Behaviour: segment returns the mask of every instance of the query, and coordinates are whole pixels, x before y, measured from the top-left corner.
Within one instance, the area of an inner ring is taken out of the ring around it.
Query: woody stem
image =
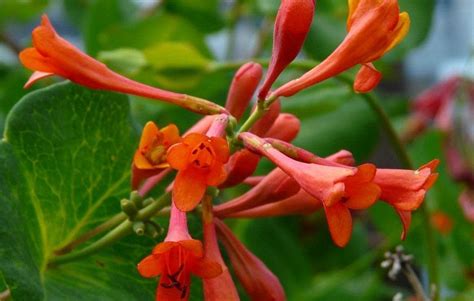
[[[58,256],[53,256],[49,258],[47,266],[50,268],[80,259],[95,253],[112,244],[122,238],[133,232],[133,226],[134,222],[127,219],[121,223],[101,238],[88,246],[76,252]],[[146,220],[150,218],[167,205],[170,203],[170,194],[166,193],[157,200],[139,211],[135,220]]]

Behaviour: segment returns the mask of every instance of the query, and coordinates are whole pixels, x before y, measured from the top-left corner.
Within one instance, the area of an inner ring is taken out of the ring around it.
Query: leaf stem
[[[127,219],[94,243],[76,252],[58,256],[52,256],[48,261],[47,267],[51,268],[86,257],[99,251],[115,242],[133,232],[133,226],[134,222]],[[166,193],[157,200],[139,211],[135,220],[147,220],[167,205],[170,203],[170,194]]]

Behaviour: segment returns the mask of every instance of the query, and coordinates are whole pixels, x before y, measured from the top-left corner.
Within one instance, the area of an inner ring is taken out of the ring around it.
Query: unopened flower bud
[[[247,108],[258,85],[262,76],[262,68],[260,64],[252,62],[249,62],[240,67],[236,73],[231,84],[227,98],[226,105],[225,107],[229,112],[233,116],[238,120],[241,118]]]
[[[265,98],[272,85],[284,69],[295,59],[302,47],[311,25],[314,13],[314,0],[282,0],[276,19],[275,23],[272,56],[268,71],[263,85],[260,90],[258,96],[260,100]]]

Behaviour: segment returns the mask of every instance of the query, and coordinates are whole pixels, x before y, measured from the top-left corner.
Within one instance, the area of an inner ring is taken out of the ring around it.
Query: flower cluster
[[[407,33],[410,22],[407,13],[400,13],[397,0],[349,0],[349,14],[347,24],[347,36],[328,58],[300,77],[271,91],[276,79],[298,54],[308,33],[314,14],[315,5],[313,0],[282,0],[275,24],[273,50],[268,72],[262,81],[263,71],[259,64],[251,62],[244,65],[237,71],[230,87],[225,107],[197,97],[166,91],[131,80],[112,71],[103,64],[88,56],[59,36],[45,15],[41,25],[33,31],[33,48],[26,49],[19,55],[23,65],[35,71],[26,86],[44,77],[55,74],[89,88],[115,91],[161,100],[207,116],[181,136],[177,127],[172,124],[159,129],[152,121],[145,125],[132,165],[132,188],[145,193],[174,170],[177,174],[167,190],[172,196],[168,234],[138,266],[139,273],[146,278],[160,276],[157,292],[157,300],[185,300],[189,299],[191,274],[203,278],[205,300],[239,300],[232,277],[221,254],[218,241],[224,246],[236,277],[252,300],[285,300],[285,293],[277,277],[241,243],[222,220],[230,218],[252,218],[299,214],[309,214],[322,209],[325,213],[331,237],[336,245],[343,247],[350,241],[353,223],[352,212],[369,208],[380,199],[397,210],[403,225],[402,239],[407,235],[412,213],[421,205],[428,190],[435,183],[437,159],[415,170],[383,169],[371,164],[354,165],[354,159],[349,151],[343,150],[324,158],[291,144],[299,132],[300,122],[297,116],[281,112],[280,98],[289,97],[307,88],[357,65],[362,65],[354,82],[356,92],[368,92],[377,85],[382,77],[372,63],[398,44]],[[187,225],[187,213],[199,207],[202,214],[203,243],[191,237]],[[215,194],[239,184],[251,186],[246,192],[235,198],[216,205],[212,205]],[[261,157],[266,157],[276,166],[265,176],[253,176]],[[258,98],[249,117],[237,131],[236,125],[249,107],[254,94]]]

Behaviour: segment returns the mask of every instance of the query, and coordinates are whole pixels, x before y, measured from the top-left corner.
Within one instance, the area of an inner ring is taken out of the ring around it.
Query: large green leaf
[[[7,121],[4,140],[0,144],[0,253],[0,269],[15,300],[144,300],[153,298],[155,281],[142,279],[136,271],[135,264],[149,252],[153,245],[153,241],[130,237],[95,255],[77,262],[55,267],[47,267],[47,259],[59,248],[76,237],[119,211],[119,200],[129,193],[129,165],[136,139],[130,120],[127,96],[105,92],[91,91],[69,83],[62,83],[32,93],[23,98],[12,110]]]

